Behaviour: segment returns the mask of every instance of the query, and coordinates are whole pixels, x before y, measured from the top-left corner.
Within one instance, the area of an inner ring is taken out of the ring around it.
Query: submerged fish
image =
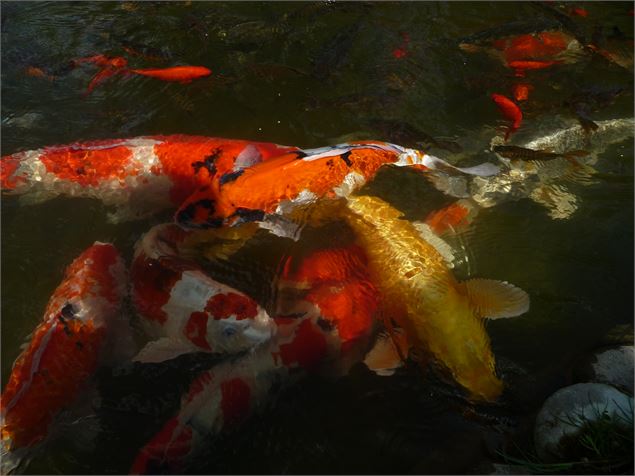
[[[494,152],[505,158],[529,161],[539,161],[550,160],[562,157],[565,158],[569,157],[570,158],[579,157],[588,155],[588,151],[580,150],[558,153],[545,150],[536,150],[518,146],[504,145],[498,145],[493,147]]]
[[[116,212],[109,217],[114,222],[141,218],[168,208],[176,208],[190,195],[201,187],[209,187],[222,176],[240,171],[257,163],[299,149],[277,144],[200,136],[167,135],[81,142],[16,153],[1,157],[0,182],[3,194],[22,195],[22,201],[35,203],[61,195],[96,198],[105,204],[118,207]]]
[[[202,66],[178,66],[174,67],[153,69],[130,69],[128,72],[165,81],[179,82],[185,84],[197,79],[209,76],[213,72],[209,69]]]
[[[466,389],[471,399],[493,401],[501,394],[504,385],[495,374],[494,359],[482,319],[511,317],[526,313],[529,307],[529,297],[525,292],[509,283],[485,279],[471,279],[460,283],[452,274],[444,259],[434,247],[421,238],[417,228],[402,218],[401,213],[379,198],[367,196],[355,196],[348,199],[342,216],[355,232],[357,240],[368,256],[370,274],[381,295],[381,304],[388,328],[392,319],[404,330],[409,342],[416,350],[428,353],[447,370],[456,382]]]
[[[122,299],[126,290],[126,279],[123,261],[113,246],[97,242],[86,250],[67,268],[64,279],[50,298],[41,323],[35,330],[28,345],[15,362],[11,374],[1,397],[1,415],[0,434],[2,442],[2,469],[8,471],[17,465],[23,454],[49,436],[51,423],[61,410],[71,405],[87,382],[96,370],[109,339],[114,338],[113,330],[120,327],[117,323]]]
[[[510,99],[500,94],[494,93],[490,95],[506,119],[510,120],[511,124],[508,129],[505,135],[505,141],[509,140],[509,136],[519,128],[523,117],[520,108]]]
[[[504,64],[511,67],[510,63],[516,61],[535,61],[561,63],[570,63],[578,60],[583,50],[583,46],[574,35],[562,30],[562,23],[543,18],[539,20],[512,22],[472,35],[461,40],[459,46],[463,51],[472,52],[483,51],[498,59]]]
[[[277,230],[275,221],[290,215],[321,198],[331,198],[347,197],[375,176],[380,167],[385,165],[408,166],[421,171],[439,169],[449,173],[463,173],[489,176],[498,173],[497,167],[489,163],[467,168],[458,168],[438,158],[419,151],[384,142],[369,141],[357,143],[349,143],[316,149],[295,151],[249,168],[238,174],[228,175],[220,179],[221,184],[218,189],[204,189],[190,197],[177,212],[176,221],[184,227],[199,228],[213,228],[239,225],[246,222],[258,222],[275,233],[284,233],[284,230]]]
[[[621,142],[633,137],[635,126],[632,118],[623,118],[597,122],[598,129],[589,135],[582,126],[578,125],[558,129],[545,135],[538,136],[522,144],[523,149],[548,151],[562,156],[568,152],[584,149],[588,154],[576,153],[575,157],[558,157],[547,160],[514,160],[506,162],[508,168],[495,177],[475,177],[468,181],[467,177],[454,177],[454,182],[449,182],[443,175],[429,175],[435,186],[449,195],[460,197],[468,196],[481,207],[490,207],[507,201],[529,198],[546,207],[553,219],[567,219],[578,209],[579,198],[567,189],[567,182],[583,185],[592,185],[595,170],[592,166],[597,160],[597,156],[613,144]],[[502,139],[494,138],[492,148],[501,145]]]
[[[278,304],[280,314],[276,317],[277,333],[273,339],[244,357],[218,365],[197,377],[181,400],[181,408],[139,452],[132,465],[130,473],[139,474],[153,473],[157,471],[182,472],[206,443],[206,439],[235,428],[256,412],[264,410],[276,394],[307,374],[341,375],[347,371],[351,364],[362,359],[375,325],[374,316],[378,306],[377,293],[369,278],[364,253],[358,246],[317,250],[302,258],[291,258],[285,263],[282,275],[283,291],[291,292],[296,296]]]
[[[146,345],[134,360],[142,362],[158,362],[174,358],[181,354],[199,351],[228,354],[234,354],[251,349],[270,339],[276,330],[274,322],[257,302],[242,292],[213,279],[194,261],[185,259],[179,255],[179,247],[186,246],[193,233],[187,232],[172,224],[157,225],[146,233],[137,244],[131,271],[132,291],[132,301],[151,335],[159,339]]]

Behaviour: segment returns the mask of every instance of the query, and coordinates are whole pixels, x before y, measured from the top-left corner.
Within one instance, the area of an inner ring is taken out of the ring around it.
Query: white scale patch
[[[346,175],[341,184],[333,189],[333,192],[339,197],[345,198],[349,196],[358,189],[366,183],[365,177],[359,173],[355,172],[351,172]]]
[[[216,294],[229,292],[232,289],[225,286],[212,280],[201,272],[193,270],[189,270],[183,272],[180,280],[172,288],[169,301],[161,309],[167,314],[168,318],[164,326],[165,332],[170,336],[181,338],[182,336],[181,330],[188,320],[192,312],[203,312],[209,299]]]

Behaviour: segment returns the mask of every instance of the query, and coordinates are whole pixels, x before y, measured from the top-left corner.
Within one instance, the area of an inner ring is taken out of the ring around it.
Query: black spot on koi
[[[218,148],[213,150],[211,154],[205,157],[203,161],[197,161],[192,163],[191,166],[193,167],[195,174],[198,174],[201,168],[207,169],[210,175],[215,175],[216,171],[215,162],[222,152],[222,148]]]
[[[244,169],[233,172],[229,172],[225,174],[221,177],[219,181],[220,185],[222,185],[226,183],[234,181],[244,173]]]
[[[352,151],[348,151],[340,155],[340,158],[345,162],[348,167],[352,167],[352,163],[350,159],[350,154],[351,156]]]

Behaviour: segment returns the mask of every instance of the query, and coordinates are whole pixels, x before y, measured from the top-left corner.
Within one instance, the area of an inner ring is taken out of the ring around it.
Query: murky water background
[[[136,2],[36,3],[2,2],[2,154],[82,140],[179,133],[260,140],[307,147],[336,143],[340,137],[390,139],[370,121],[379,118],[406,122],[432,136],[456,140],[473,160],[496,160],[484,150],[503,122],[488,94],[509,91],[513,73],[486,56],[465,54],[456,47],[461,37],[514,20],[545,17],[545,11],[531,3],[370,3]],[[349,376],[334,383],[311,379],[283,394],[270,412],[254,418],[238,432],[215,440],[195,471],[219,473],[446,473],[467,471],[484,458],[494,459],[506,432],[521,428],[547,395],[570,381],[571,363],[602,342],[607,330],[633,321],[633,144],[630,138],[599,155],[597,184],[571,187],[581,200],[579,210],[566,220],[552,220],[544,208],[526,198],[484,210],[470,230],[457,238],[469,255],[469,269],[464,266],[457,273],[507,280],[526,290],[533,300],[528,315],[487,324],[501,370],[511,384],[509,404],[476,417],[439,384],[423,379],[417,367],[405,369],[392,378],[378,378],[359,365]],[[34,206],[20,206],[14,197],[2,197],[2,382],[4,386],[21,345],[40,319],[46,303],[70,261],[95,240],[113,242],[130,259],[134,243],[143,232],[170,215],[116,226],[106,222],[106,209],[93,200],[60,198]],[[103,401],[98,423],[78,424],[34,459],[27,473],[126,473],[136,452],[175,410],[191,376],[182,362],[141,376],[104,370],[98,379]],[[531,73],[534,90],[518,139],[540,130],[548,132],[555,119],[576,123],[563,103],[573,92],[622,86],[628,91],[593,113],[594,120],[633,116],[633,73],[595,55],[573,64]],[[147,55],[127,58],[134,67],[165,67],[180,64],[205,65],[214,71],[211,77],[185,85],[132,76],[113,77],[85,98],[83,94],[94,68],[64,69],[70,59],[98,54],[123,55],[127,46]],[[403,170],[383,170],[366,190],[390,201],[413,219],[421,219],[438,205],[418,176]],[[215,270],[237,286],[265,290],[275,270],[275,257],[288,252],[279,241],[262,237],[235,259],[240,271]],[[584,3],[589,17],[575,19],[586,30],[615,28],[633,40],[632,3]],[[410,37],[407,57],[396,58],[390,53],[402,44],[404,32]],[[28,76],[27,67],[39,67],[56,79]],[[434,154],[453,160],[451,152],[433,149]],[[82,443],[88,433],[97,433],[93,444]]]

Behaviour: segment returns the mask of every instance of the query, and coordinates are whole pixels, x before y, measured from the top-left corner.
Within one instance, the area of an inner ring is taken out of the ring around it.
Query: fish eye
[[[222,332],[223,337],[229,338],[230,337],[234,336],[237,332],[237,330],[233,327],[228,326],[223,329]]]

